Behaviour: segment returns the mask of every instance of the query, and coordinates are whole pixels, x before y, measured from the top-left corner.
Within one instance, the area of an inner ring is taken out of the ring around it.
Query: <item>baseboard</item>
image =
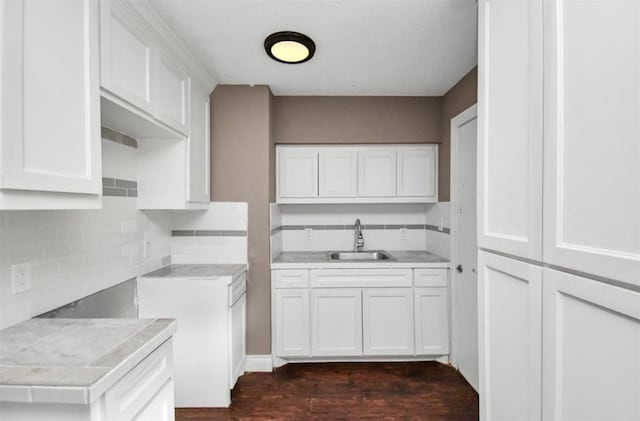
[[[247,355],[245,362],[245,372],[271,372],[273,368],[272,357],[269,353],[268,355]]]

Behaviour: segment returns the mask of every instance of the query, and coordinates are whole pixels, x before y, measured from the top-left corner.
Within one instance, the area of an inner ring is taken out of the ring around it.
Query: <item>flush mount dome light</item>
[[[290,64],[294,64],[306,62],[312,58],[315,52],[315,44],[312,39],[305,35],[297,32],[289,31],[284,31],[271,34],[265,39],[264,44],[266,53],[273,59],[280,62]]]

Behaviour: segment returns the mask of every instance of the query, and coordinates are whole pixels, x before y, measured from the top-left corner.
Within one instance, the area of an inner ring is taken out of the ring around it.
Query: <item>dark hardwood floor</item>
[[[225,409],[199,409],[193,408],[176,410],[176,421],[247,420],[440,420],[462,421],[478,419],[478,395],[457,371],[451,367],[434,362],[406,363],[334,363],[288,364],[269,373],[248,373],[240,378],[234,389],[231,408]]]

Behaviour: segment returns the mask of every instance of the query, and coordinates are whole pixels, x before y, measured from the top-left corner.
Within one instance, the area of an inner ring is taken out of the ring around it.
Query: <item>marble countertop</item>
[[[234,279],[247,271],[247,264],[173,264],[146,274],[141,277],[146,278],[209,278],[230,277]]]
[[[172,336],[176,329],[176,321],[171,319],[36,319],[28,320],[0,331],[0,401],[19,402],[44,402],[88,404],[96,399],[112,386],[124,375],[154,350]]]
[[[393,259],[382,261],[331,261],[328,254],[332,253],[328,251],[310,252],[306,251],[304,252],[285,252],[281,253],[274,258],[271,265],[272,269],[299,268],[334,268],[338,267],[343,268],[392,268],[403,267],[407,268],[412,267],[420,268],[425,267],[449,267],[449,260],[425,251],[384,251],[390,255]]]

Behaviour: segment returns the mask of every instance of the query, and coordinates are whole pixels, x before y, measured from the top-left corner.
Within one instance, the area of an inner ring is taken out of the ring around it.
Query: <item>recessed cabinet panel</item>
[[[167,56],[159,52],[159,57],[155,70],[157,74],[155,110],[154,117],[183,134],[188,134],[188,108],[190,85],[190,80],[187,74],[182,70],[180,66]]]
[[[485,420],[540,420],[541,397],[542,307],[542,275],[540,267],[484,252],[479,252],[479,347],[480,369],[480,404],[481,418]]]
[[[277,156],[277,177],[278,197],[285,198],[313,198],[318,196],[318,152],[315,150],[291,148],[279,148]]]
[[[543,420],[631,420],[640,419],[640,314],[640,292],[620,288],[550,269],[544,269],[544,319],[543,416]]]
[[[301,357],[310,355],[310,320],[309,293],[308,289],[284,289],[286,290],[275,290],[275,351],[277,356],[297,356]]]
[[[362,356],[362,293],[360,289],[345,289],[316,289],[311,291],[311,316],[312,338],[312,356]]]
[[[358,151],[358,195],[362,197],[391,197],[396,196],[396,151],[393,149],[370,149]]]
[[[149,113],[153,112],[153,89],[152,70],[153,51],[154,47],[151,32],[140,18],[122,2],[116,1],[101,1],[101,86],[124,100]]]
[[[356,197],[357,193],[357,153],[353,150],[346,149],[324,150],[319,150],[319,197]]]
[[[194,86],[191,93],[190,127],[188,141],[188,195],[187,200],[193,202],[209,202],[210,196],[210,101],[207,90]]]
[[[621,281],[640,285],[640,153],[640,38],[640,1],[589,2],[557,1],[545,3],[545,37],[544,44],[545,82],[544,91],[545,103],[544,260],[556,265]]]
[[[416,355],[445,355],[449,353],[448,314],[448,301],[447,288],[420,287],[415,289],[415,329]]]
[[[418,148],[397,150],[397,195],[409,197],[429,197],[437,201],[437,161],[438,157],[437,150],[437,145],[431,145]]]
[[[363,329],[364,355],[414,355],[413,301],[413,288],[381,288],[375,289],[363,289]]]
[[[3,28],[2,55],[2,104],[3,114],[0,140],[2,144],[0,188],[51,192],[99,195],[101,191],[101,142],[100,133],[98,4],[90,0],[78,1],[46,2],[26,0],[18,2],[5,2],[0,24]],[[43,207],[54,205],[56,198],[43,198]]]

